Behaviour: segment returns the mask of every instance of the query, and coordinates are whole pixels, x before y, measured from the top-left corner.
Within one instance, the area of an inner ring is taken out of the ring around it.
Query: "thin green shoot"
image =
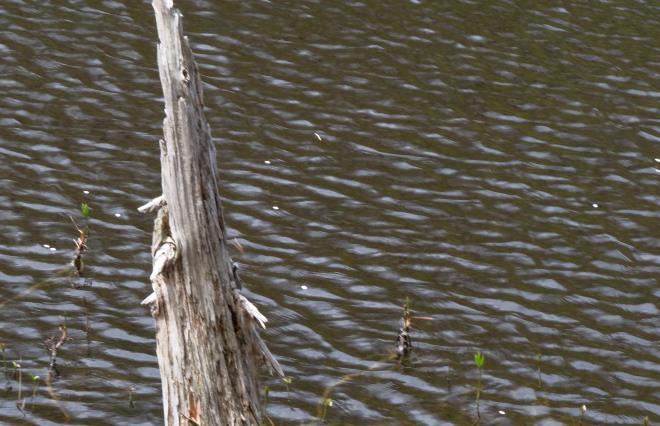
[[[480,421],[480,398],[482,387],[482,370],[485,364],[486,357],[479,351],[474,354],[474,362],[478,369],[478,380],[476,392],[476,405],[477,423],[481,422]]]
[[[323,422],[324,422],[327,414],[328,408],[333,406],[333,400],[329,397],[324,398],[322,405],[321,420]]]
[[[14,380],[16,380],[21,370],[21,364],[15,361],[11,361],[12,366],[13,370],[14,368],[13,375]]]
[[[16,402],[16,406],[22,413],[25,406],[25,402],[22,396],[22,373],[21,364],[16,362],[17,361],[12,361],[12,365],[14,369],[18,372],[18,397]]]
[[[269,395],[269,386],[265,386],[264,389],[264,397],[262,405],[263,414],[262,425],[267,423],[268,422],[269,425],[274,426],[276,425],[274,423],[266,413],[267,411],[267,407]]]
[[[40,376],[36,375],[31,375],[31,377],[33,384],[33,391],[32,396],[34,397],[39,384]]]
[[[283,376],[282,380],[285,384],[287,392],[287,398],[289,398],[290,390],[290,386],[292,382],[292,377],[288,376],[284,377]]]
[[[31,375],[32,383],[32,393],[30,399],[33,400],[36,396],[37,391],[39,387],[39,384],[40,376],[36,375]]]

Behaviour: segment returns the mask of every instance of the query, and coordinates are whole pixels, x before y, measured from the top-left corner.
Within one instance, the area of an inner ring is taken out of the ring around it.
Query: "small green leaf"
[[[35,382],[39,380],[40,377],[37,375],[32,375],[31,377],[34,382],[35,380]]]
[[[85,218],[89,218],[91,213],[91,210],[87,203],[81,203],[81,212]]]
[[[330,398],[325,398],[323,404],[327,407],[332,407],[333,403],[333,400]]]
[[[474,361],[475,363],[478,368],[482,368],[485,363],[485,356],[479,351],[474,354]]]
[[[285,384],[290,385],[292,382],[292,377],[287,377],[289,376],[282,378],[282,380]]]

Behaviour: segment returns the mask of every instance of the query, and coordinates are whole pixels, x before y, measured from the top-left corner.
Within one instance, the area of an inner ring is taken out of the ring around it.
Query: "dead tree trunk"
[[[151,278],[154,294],[146,298],[142,304],[150,304],[156,323],[157,351],[162,382],[164,414],[166,425],[257,425],[260,418],[258,367],[261,360],[281,374],[281,370],[257,333],[256,323],[263,324],[266,320],[247,299],[240,294],[226,246],[226,234],[217,182],[216,157],[209,126],[203,112],[202,84],[188,42],[182,31],[182,16],[173,6],[172,0],[153,0],[159,37],[158,64],[165,102],[164,139],[160,141],[162,184],[162,195],[138,210],[145,212],[158,210],[152,241],[153,267]]]

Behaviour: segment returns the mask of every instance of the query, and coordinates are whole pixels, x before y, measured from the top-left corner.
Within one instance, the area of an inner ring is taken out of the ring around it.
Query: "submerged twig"
[[[69,217],[79,234],[78,238],[73,240],[75,247],[74,257],[72,264],[74,267],[77,275],[81,275],[84,268],[82,257],[83,252],[87,249],[87,240],[89,232],[89,227],[86,225],[84,230],[79,227],[73,217],[69,216]],[[82,203],[80,209],[84,219],[89,220],[91,210],[86,203]]]
[[[131,385],[128,388],[129,408],[135,408],[135,404],[134,397],[136,389],[135,387]]]
[[[19,362],[12,362],[14,368],[18,375],[18,397],[16,402],[16,406],[19,411],[25,416],[24,410],[25,406],[25,401],[22,397],[22,373],[21,364],[22,360],[19,359]]]
[[[83,297],[83,301],[85,309],[85,325],[86,345],[87,355],[89,356],[91,353],[91,344],[90,321],[90,311],[89,304],[86,298],[87,297]]]
[[[72,263],[75,269],[76,275],[81,275],[84,269],[84,264],[82,259],[82,255],[85,250],[87,250],[87,236],[86,232],[78,228],[79,235],[78,238],[73,240],[75,246],[74,257]]]
[[[48,394],[62,414],[67,422],[70,420],[71,416],[68,412],[62,405],[60,402],[60,398],[55,391],[52,385],[52,381],[53,377],[52,376],[51,371],[49,371],[46,377],[45,384],[46,382],[46,387]]]
[[[410,310],[410,301],[407,296],[404,305],[404,313],[402,319],[402,327],[399,331],[396,342],[396,351],[397,357],[400,361],[409,355],[412,350],[412,340],[410,334],[412,327],[412,318]]]
[[[32,392],[30,396],[30,400],[34,400],[36,396],[39,387],[39,383],[40,377],[36,375],[31,375],[32,383]]]
[[[58,340],[56,341],[52,338],[47,339],[45,343],[48,352],[50,356],[49,373],[54,372],[59,375],[56,365],[56,360],[58,351],[60,348],[68,338],[68,332],[67,327],[65,322],[59,326],[60,336]]]
[[[65,322],[59,326],[60,336],[56,342],[54,338],[47,339],[45,343],[46,348],[51,358],[50,359],[48,374],[47,373],[45,382],[47,386],[47,390],[50,397],[55,403],[60,411],[67,422],[71,417],[64,407],[59,403],[60,398],[56,393],[52,385],[53,378],[59,376],[59,372],[56,365],[57,352],[68,338],[68,330]]]
[[[8,377],[6,365],[7,360],[6,359],[6,351],[5,353],[6,344],[2,343],[0,343],[0,351],[2,355],[2,371],[6,378]]]

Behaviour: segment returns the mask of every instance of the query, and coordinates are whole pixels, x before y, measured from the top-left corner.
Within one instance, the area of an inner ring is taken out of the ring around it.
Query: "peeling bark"
[[[162,195],[141,208],[143,212],[158,211],[152,240],[153,271],[150,277],[154,293],[142,302],[151,305],[156,324],[157,351],[162,382],[165,425],[257,425],[260,418],[258,367],[265,359],[268,366],[282,375],[281,369],[259,336],[256,327],[266,322],[265,318],[239,291],[226,246],[226,234],[217,182],[216,155],[208,123],[203,113],[202,84],[187,39],[182,32],[182,15],[173,6],[172,0],[153,0],[159,37],[158,64],[165,101],[164,139],[160,141],[161,155]]]

